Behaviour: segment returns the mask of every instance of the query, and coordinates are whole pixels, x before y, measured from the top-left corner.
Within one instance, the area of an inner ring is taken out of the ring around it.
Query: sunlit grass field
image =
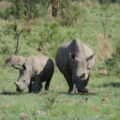
[[[15,85],[12,83],[17,80],[16,70],[9,69],[7,70],[3,70],[2,76],[0,76],[0,89],[1,93],[0,94],[0,120],[17,120],[21,119],[36,120],[119,120],[120,116],[120,93],[119,95],[120,84],[119,79],[114,76],[101,76],[95,71],[92,72],[92,74],[91,78],[89,82],[89,89],[91,92],[95,92],[95,94],[93,95],[79,95],[81,94],[71,95],[67,94],[68,88],[66,82],[60,72],[56,70],[52,80],[49,92],[46,93],[43,88],[42,91],[38,94],[31,94],[26,90],[25,92],[21,93],[15,93]],[[3,87],[5,91],[8,91],[12,94],[4,94],[2,93],[2,89]]]
[[[101,5],[96,2],[89,2],[83,3],[81,2],[76,4],[80,6],[80,10],[84,12],[84,15],[78,18],[78,19],[73,25],[69,26],[62,25],[58,22],[60,18],[56,19],[51,18],[49,10],[45,17],[41,17],[31,20],[27,27],[29,26],[32,32],[23,34],[20,37],[20,48],[19,55],[27,57],[33,54],[38,54],[40,53],[37,49],[39,41],[36,40],[43,40],[44,36],[42,39],[41,35],[46,35],[46,33],[50,33],[48,41],[42,41],[45,42],[41,45],[43,49],[42,53],[48,56],[54,60],[54,56],[56,53],[57,47],[64,42],[68,41],[75,38],[79,38],[86,44],[95,52],[96,56],[96,62],[94,67],[91,73],[91,77],[88,86],[90,92],[95,92],[95,94],[85,95],[78,94],[72,95],[67,94],[68,88],[67,84],[63,76],[55,66],[55,70],[50,86],[49,92],[45,92],[43,88],[39,94],[30,94],[27,89],[22,93],[17,93],[15,86],[13,82],[17,81],[19,72],[11,67],[4,67],[4,60],[10,55],[14,53],[15,46],[15,42],[14,33],[7,31],[9,27],[7,27],[15,22],[15,21],[12,17],[7,20],[0,19],[0,120],[18,120],[22,119],[29,120],[120,120],[120,78],[119,78],[113,74],[104,75],[100,75],[99,72],[100,69],[107,69],[104,65],[104,60],[114,51],[116,40],[119,45],[120,35],[120,5],[118,4]],[[17,20],[17,23],[21,30],[21,28],[26,25],[25,20]],[[105,44],[107,40],[108,49],[101,45]],[[44,24],[48,25],[45,30]],[[9,93],[10,94],[5,94],[5,91]],[[49,32],[53,29],[52,33]],[[103,27],[103,22],[105,24]],[[52,28],[50,27],[52,23]]]

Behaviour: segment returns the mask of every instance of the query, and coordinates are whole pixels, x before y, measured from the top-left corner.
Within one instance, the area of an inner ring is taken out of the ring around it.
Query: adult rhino
[[[15,82],[15,84],[17,88],[16,90],[18,91],[22,91],[26,88],[28,87],[29,91],[29,92],[33,92],[38,93],[42,88],[42,82],[46,82],[45,85],[45,90],[48,90],[49,88],[50,83],[54,70],[54,65],[52,60],[47,57],[43,55],[39,55],[37,56],[31,55],[33,56],[28,57],[25,62],[22,66],[18,65],[13,66],[15,67],[15,68],[20,70],[20,74],[19,77],[18,82]]]
[[[73,40],[60,46],[58,49],[56,56],[56,64],[61,72],[64,76],[68,84],[69,88],[68,93],[84,92],[88,92],[87,85],[89,80],[90,74],[90,70],[92,66],[93,65],[95,60],[95,56],[92,50],[84,44],[81,40],[77,39],[76,39],[74,40]]]

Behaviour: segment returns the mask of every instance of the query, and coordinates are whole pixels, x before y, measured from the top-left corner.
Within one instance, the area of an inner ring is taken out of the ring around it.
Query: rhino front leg
[[[72,91],[69,93],[72,94],[78,93],[78,91],[75,84],[74,83]]]
[[[73,91],[74,86],[73,88],[74,85],[72,79],[71,75],[72,76],[69,72],[68,72],[66,71],[63,73],[69,87],[68,93],[73,93],[74,89]]]
[[[29,86],[29,91],[35,93],[36,93],[40,92],[42,88],[42,84],[40,80],[39,79],[39,75],[36,75],[33,79],[33,80]]]
[[[32,92],[32,83],[31,81],[28,87],[29,92]]]
[[[39,93],[41,91],[42,87],[42,83],[41,82],[37,82],[35,81],[32,86],[32,92],[35,93]]]

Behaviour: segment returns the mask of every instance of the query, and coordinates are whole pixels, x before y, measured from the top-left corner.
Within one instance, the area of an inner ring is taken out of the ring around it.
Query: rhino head
[[[25,65],[14,65],[14,68],[19,69],[19,75],[18,82],[15,82],[16,88],[17,91],[21,92],[26,88],[27,88],[30,83],[30,76],[31,78],[30,73],[29,71]]]
[[[73,70],[72,73],[72,77],[74,84],[75,84],[78,91],[79,92],[88,92],[88,89],[86,87],[88,83],[90,74],[90,70],[91,64],[90,64],[92,59],[94,56],[94,54],[88,57],[89,58],[83,58],[85,57],[78,56],[74,54],[71,55],[72,62],[72,66]]]

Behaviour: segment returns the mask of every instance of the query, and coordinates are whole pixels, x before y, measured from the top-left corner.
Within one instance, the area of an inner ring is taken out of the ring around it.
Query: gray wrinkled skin
[[[94,63],[95,59],[95,57],[93,51],[78,39],[74,39],[76,40],[73,40],[60,46],[58,49],[56,56],[56,63],[59,69],[64,76],[68,84],[69,88],[68,92],[70,93],[83,92],[88,92],[87,85],[89,80],[90,74],[90,70]]]
[[[42,55],[37,56],[31,55],[33,56],[28,57],[28,59],[26,59],[25,63],[21,66],[14,66],[15,68],[20,70],[20,74],[19,77],[18,82],[15,83],[17,88],[17,91],[22,91],[26,88],[28,87],[29,91],[29,92],[33,92],[38,93],[42,88],[42,82],[46,82],[45,86],[45,90],[48,90],[49,88],[50,83],[54,70],[54,65],[52,61],[52,60],[47,57]]]

